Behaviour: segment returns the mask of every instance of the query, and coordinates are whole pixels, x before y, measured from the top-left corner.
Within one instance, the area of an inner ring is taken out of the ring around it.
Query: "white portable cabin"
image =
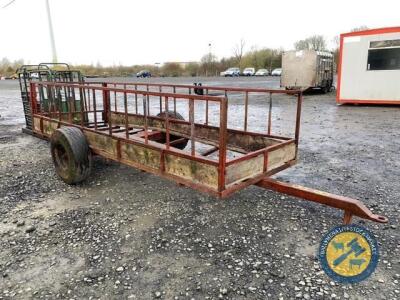
[[[340,52],[338,70],[337,97],[337,103],[342,104],[349,103],[384,104],[400,104],[400,27],[375,29],[341,34],[340,39]]]

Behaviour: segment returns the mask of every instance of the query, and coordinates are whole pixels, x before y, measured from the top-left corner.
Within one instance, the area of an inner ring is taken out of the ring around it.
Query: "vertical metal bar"
[[[147,95],[147,110],[146,115],[150,115],[150,97],[148,93]],[[146,87],[147,85],[147,92],[149,92],[149,86],[147,83]]]
[[[266,149],[264,152],[264,161],[263,168],[263,172],[266,172],[268,169],[268,152]]]
[[[67,87],[64,86],[63,88],[65,101],[66,102],[67,110],[68,108],[68,98],[67,91]]]
[[[110,96],[109,91],[103,89],[102,91],[103,103],[103,115],[102,113],[103,121],[106,123],[108,123],[108,111],[110,110],[109,101]],[[107,83],[103,82],[102,85],[103,88],[107,88]]]
[[[299,92],[297,99],[297,104],[296,123],[295,133],[296,149],[296,157],[297,159],[297,154],[299,142],[300,128],[301,118],[302,100],[302,92]]]
[[[46,86],[47,97],[48,101],[48,110],[47,112],[49,117],[52,118],[52,110],[53,102],[51,98],[51,90],[50,92],[51,86]]]
[[[145,143],[148,144],[148,125],[147,121],[148,110],[146,106],[147,106],[147,99],[146,95],[143,95],[144,114],[144,118],[145,120],[144,124],[145,138]]]
[[[72,99],[70,91],[70,87],[68,87],[68,102],[67,100],[68,106],[68,119],[71,124],[72,122],[72,106],[71,99]]]
[[[127,94],[125,89],[124,91],[124,108],[125,116],[124,114],[125,120],[125,127],[126,139],[129,139],[128,116],[128,111]]]
[[[112,128],[111,111],[111,99],[110,92],[108,91],[105,92],[108,94],[107,101],[107,105],[108,109],[107,112],[107,116],[109,128],[109,135],[112,136]]]
[[[117,103],[117,93],[118,92],[114,91],[114,104],[115,112],[118,112]],[[114,82],[114,88],[116,88],[116,84]]]
[[[81,126],[84,127],[84,109],[83,100],[81,97],[81,103],[80,101],[81,105],[80,104],[81,111]],[[80,95],[85,95],[85,94],[84,90],[81,90],[80,88]]]
[[[59,121],[63,120],[62,119],[62,96],[61,89],[60,87],[57,93],[57,94],[59,98],[59,108],[58,110],[59,114],[58,112]]]
[[[32,126],[33,126],[33,122],[34,120],[33,115],[36,113],[37,109],[37,100],[36,89],[36,85],[34,82],[30,82],[30,103],[31,107],[32,121]],[[32,127],[33,128],[34,130],[34,127]]]
[[[97,111],[96,98],[96,94],[95,89],[92,89],[93,95],[93,104],[94,116],[95,130],[97,130]]]
[[[135,93],[135,113],[138,114],[138,104],[137,93]],[[135,91],[137,91],[137,86],[135,83]]]
[[[191,87],[189,87],[188,90],[189,95],[191,95]],[[190,99],[188,104],[189,106],[189,111],[190,113],[190,108],[191,104]]]
[[[159,101],[160,109],[160,113],[162,113],[162,97],[160,94]],[[159,91],[161,94],[162,90],[162,88],[160,85],[159,87]]]
[[[209,102],[210,101],[206,100],[206,104],[205,115],[205,124],[208,125],[208,118],[209,106]],[[206,94],[208,97],[209,92],[208,88],[207,90],[206,88]]]
[[[245,96],[245,108],[244,125],[244,131],[247,131],[248,125],[248,101],[249,95],[248,91],[246,91]]]
[[[88,105],[89,103],[88,108],[89,112],[91,109],[91,98],[90,93],[91,95],[89,87],[87,90],[88,98]],[[61,102],[62,98],[61,100],[60,98],[60,104]],[[61,96],[61,93],[60,94]]]
[[[220,118],[219,141],[219,157],[218,180],[218,187],[219,193],[225,189],[225,176],[226,154],[227,132],[227,114],[228,102],[226,97],[223,99],[221,99],[220,106]]]
[[[268,125],[267,125],[268,127],[267,132],[270,136],[271,132],[272,122],[272,94],[270,91],[269,96],[269,108],[268,121]]]
[[[191,155],[194,156],[195,154],[195,133],[194,114],[194,100],[195,99],[191,98],[189,100],[189,114],[190,130],[191,148]]]
[[[78,89],[80,90],[81,104],[82,105],[84,105],[84,108],[83,109],[85,113],[87,110],[87,102],[85,90],[85,87]],[[57,89],[55,92],[55,97],[57,97]],[[85,120],[86,123],[86,118],[84,118]]]
[[[174,112],[176,115],[176,97],[174,97]],[[176,94],[176,88],[177,87],[173,86],[173,93]]]
[[[165,97],[165,118],[166,136],[166,149],[169,149],[170,147],[170,130],[169,117],[169,113],[168,108],[169,110],[168,103],[168,97]]]

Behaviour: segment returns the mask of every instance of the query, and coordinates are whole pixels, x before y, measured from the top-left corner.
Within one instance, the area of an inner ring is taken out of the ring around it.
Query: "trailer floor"
[[[153,298],[172,299],[234,298],[239,299],[293,298],[314,299],[344,298],[355,299],[400,299],[400,227],[399,223],[400,167],[399,159],[400,135],[398,128],[400,109],[393,107],[336,106],[333,93],[326,95],[309,95],[304,98],[303,116],[299,165],[279,174],[281,179],[360,199],[376,212],[389,217],[389,223],[385,225],[368,222],[362,223],[375,233],[380,246],[380,261],[376,271],[371,277],[357,285],[341,285],[333,283],[319,267],[316,252],[323,234],[341,222],[341,215],[334,210],[254,187],[247,188],[226,200],[221,201],[155,176],[97,158],[92,177],[83,185],[67,186],[55,176],[47,142],[22,134],[20,125],[6,125],[0,121],[0,299],[83,299],[149,299]],[[233,85],[236,79],[254,86],[265,86],[263,81],[268,80],[275,84],[274,78],[220,79]],[[197,81],[190,78],[177,80]],[[281,107],[285,109],[286,102],[282,102]],[[14,100],[19,101],[17,92]]]

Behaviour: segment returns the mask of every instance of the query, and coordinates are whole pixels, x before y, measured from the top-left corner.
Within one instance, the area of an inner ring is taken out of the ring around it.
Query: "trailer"
[[[340,52],[338,70],[337,104],[343,104],[349,103],[356,104],[400,104],[400,89],[398,83],[400,76],[400,27],[392,27],[390,28],[381,28],[341,34],[340,39]]]
[[[333,85],[334,67],[334,63],[333,54],[325,51],[305,50],[298,51],[294,50],[284,52],[282,56],[282,64],[281,87],[288,89],[300,89],[304,90],[315,89],[319,89],[326,93],[331,91]]]
[[[28,99],[30,119],[25,132],[50,141],[51,152],[56,172],[61,179],[69,184],[79,183],[89,176],[92,164],[92,156],[97,155],[160,176],[219,198],[224,198],[251,185],[258,186],[340,209],[344,211],[344,223],[349,223],[353,215],[383,224],[388,218],[373,213],[360,201],[276,180],[270,177],[294,165],[297,161],[300,132],[300,123],[302,100],[302,92],[296,89],[292,91],[251,88],[223,87],[200,85],[180,85],[122,82],[84,82],[81,76],[66,76],[74,71],[69,69],[39,72],[39,79],[25,80],[33,70],[24,67],[19,70],[22,97]],[[273,133],[274,101],[288,101],[293,108],[288,112],[283,112],[282,116],[286,117],[285,124],[292,123],[291,133],[284,136]],[[249,114],[250,104],[256,98],[262,100],[256,112]],[[252,117],[254,113],[256,121],[264,120],[256,131]],[[62,74],[71,81],[58,81]],[[231,119],[234,123],[228,121],[228,110]]]

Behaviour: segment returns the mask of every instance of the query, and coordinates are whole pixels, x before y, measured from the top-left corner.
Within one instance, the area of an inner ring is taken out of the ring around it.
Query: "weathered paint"
[[[239,181],[242,181],[253,177],[263,173],[264,155],[263,153],[258,156],[230,165],[226,167],[226,174],[225,181],[226,185],[233,184]]]
[[[117,140],[111,137],[103,135],[88,131],[84,131],[84,133],[87,139],[90,146],[95,148],[104,152],[106,152],[116,157],[117,159]]]
[[[287,162],[295,159],[296,157],[296,145],[293,143],[284,146],[275,150],[269,152],[268,154],[268,158],[267,171],[270,171],[274,169],[278,168],[283,165]]]
[[[121,161],[131,161],[142,164],[148,167],[155,169],[159,169],[161,164],[160,157],[160,152],[158,151],[141,146],[128,143],[121,142]]]
[[[202,184],[207,186],[216,190],[218,187],[218,167],[210,165],[196,161],[180,157],[170,154],[165,154],[165,172],[168,174],[174,175],[191,181],[195,183]]]

